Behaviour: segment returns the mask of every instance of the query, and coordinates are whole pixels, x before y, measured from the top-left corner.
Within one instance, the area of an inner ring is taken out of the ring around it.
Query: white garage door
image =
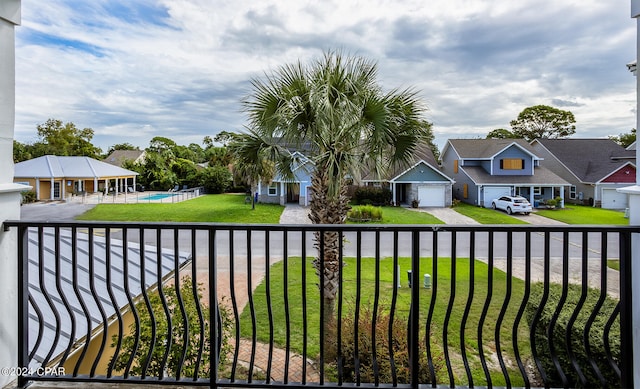
[[[483,189],[483,201],[482,205],[486,208],[490,208],[493,200],[502,196],[509,195],[511,194],[511,187],[489,187],[485,186]]]
[[[602,189],[602,208],[611,209],[623,209],[628,207],[628,199],[627,194],[618,192],[614,189]]]
[[[445,207],[445,190],[444,186],[435,185],[433,186],[422,186],[418,188],[419,207]]]

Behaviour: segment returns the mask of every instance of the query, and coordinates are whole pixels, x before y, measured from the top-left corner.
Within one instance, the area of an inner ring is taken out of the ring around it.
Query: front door
[[[295,183],[296,184],[289,183],[291,184],[287,184],[287,203],[299,203],[300,185],[301,184]]]
[[[60,182],[54,182],[53,195],[53,199],[54,199],[58,200],[61,199],[61,186]]]

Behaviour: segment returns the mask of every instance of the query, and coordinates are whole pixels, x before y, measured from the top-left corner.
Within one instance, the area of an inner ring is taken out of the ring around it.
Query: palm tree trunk
[[[315,247],[321,251],[319,258],[315,259],[313,263],[321,285],[322,305],[324,320],[323,326],[326,338],[325,347],[331,343],[332,337],[330,331],[334,328],[336,299],[339,288],[339,272],[342,265],[342,260],[340,246],[340,234],[336,231],[326,231],[315,233]],[[328,195],[329,179],[324,169],[317,169],[312,178],[310,212],[310,218],[314,224],[344,224],[349,206],[346,185],[340,185],[340,194],[332,198]]]

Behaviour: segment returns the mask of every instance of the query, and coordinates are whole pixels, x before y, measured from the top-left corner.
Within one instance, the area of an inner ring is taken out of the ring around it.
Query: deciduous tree
[[[626,148],[636,141],[636,129],[634,128],[628,133],[622,133],[617,136],[609,136],[609,140],[610,139],[621,145],[621,146]]]
[[[528,141],[540,138],[549,138],[551,139],[567,137],[574,134],[576,130],[575,123],[575,118],[572,112],[544,105],[538,105],[526,108],[519,114],[517,119],[510,122],[513,134],[518,138],[523,138]]]
[[[70,156],[87,156],[93,158],[99,158],[101,152],[100,148],[94,146],[91,142],[95,132],[90,128],[78,129],[73,122],[64,123],[60,120],[54,119],[48,119],[46,122],[37,126],[37,132],[39,140],[29,147],[30,154],[33,158],[45,155]]]
[[[486,139],[504,139],[519,138],[514,133],[506,129],[500,128],[499,129],[495,129],[491,131],[487,134]]]

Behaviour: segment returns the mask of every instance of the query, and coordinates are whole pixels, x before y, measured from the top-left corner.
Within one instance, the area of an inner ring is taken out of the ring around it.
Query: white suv
[[[528,200],[523,197],[519,196],[503,196],[498,199],[492,200],[492,209],[500,209],[505,211],[509,214],[516,213],[520,212],[526,215],[530,214],[532,210],[532,207]]]

